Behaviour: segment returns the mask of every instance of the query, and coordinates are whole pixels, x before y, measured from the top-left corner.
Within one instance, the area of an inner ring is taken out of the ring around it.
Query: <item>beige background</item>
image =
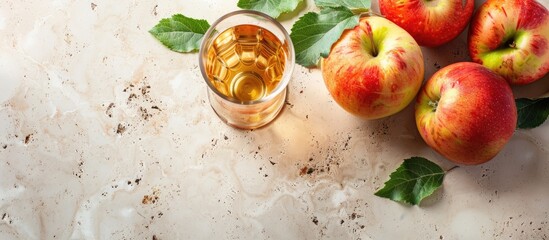
[[[508,145],[493,161],[483,165],[456,169],[447,175],[443,188],[418,206],[407,206],[372,195],[404,159],[413,156],[423,156],[448,169],[454,165],[426,146],[416,130],[411,106],[393,117],[366,122],[347,114],[329,96],[318,69],[309,70],[296,65],[289,89],[288,104],[274,124],[255,131],[239,131],[224,125],[210,108],[206,95],[206,86],[200,74],[197,54],[179,54],[167,50],[147,32],[161,19],[178,13],[212,22],[221,15],[237,9],[236,0],[122,1],[91,0],[13,1],[0,0],[0,239],[490,239],[501,238],[524,239],[549,239],[549,124],[530,130],[517,131]],[[465,38],[464,34],[448,45],[435,49],[424,49],[427,78],[439,67],[454,62],[468,60]],[[514,88],[517,97],[537,97],[549,93],[549,75],[532,85]],[[299,14],[287,14],[282,17],[282,24],[289,30]],[[316,9],[312,1],[300,5],[300,14]]]

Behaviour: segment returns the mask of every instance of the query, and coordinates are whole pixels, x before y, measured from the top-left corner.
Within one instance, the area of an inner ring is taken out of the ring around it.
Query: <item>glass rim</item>
[[[267,102],[273,99],[285,90],[291,78],[294,69],[295,61],[295,50],[289,34],[286,30],[277,20],[262,12],[251,10],[238,10],[226,14],[222,16],[213,23],[204,35],[201,44],[199,52],[199,62],[201,73],[209,89],[215,93],[219,97],[230,102],[241,105],[252,105]],[[275,25],[284,35],[284,39],[279,39],[287,42],[288,46],[288,54],[286,63],[289,66],[285,66],[282,78],[274,90],[264,97],[256,100],[248,101],[242,101],[235,98],[229,97],[217,90],[213,84],[209,79],[205,67],[205,54],[207,54],[207,44],[214,40],[209,38],[214,32],[217,25],[226,19],[238,15],[245,15],[258,16]]]

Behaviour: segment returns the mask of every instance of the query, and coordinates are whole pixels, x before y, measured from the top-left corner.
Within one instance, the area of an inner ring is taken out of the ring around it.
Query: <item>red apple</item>
[[[360,19],[359,24],[353,29],[344,31],[340,39],[333,44],[329,56],[322,60],[322,72],[325,83],[331,95],[339,105],[349,112],[366,119],[373,119],[385,117],[399,112],[411,102],[419,90],[424,77],[424,65],[422,52],[419,46],[407,32],[387,19],[375,16],[368,16]]]
[[[426,83],[418,95],[415,107],[415,114],[417,127],[422,137],[429,146],[448,159],[457,163],[471,165],[484,163],[496,156],[509,140],[513,134],[517,123],[517,111],[512,91],[505,79],[492,71],[477,63],[463,62],[453,64],[443,68],[434,74]]]
[[[430,47],[435,47],[444,44],[457,37],[464,29],[467,25],[474,11],[474,0],[379,0],[379,5],[381,13],[387,18],[403,28],[411,34],[420,45]]]
[[[521,85],[533,82],[541,78],[549,72],[549,11],[542,5],[534,0],[487,0],[478,10],[473,18],[469,29],[468,44],[470,56],[474,61],[483,65],[503,76],[511,84]]]

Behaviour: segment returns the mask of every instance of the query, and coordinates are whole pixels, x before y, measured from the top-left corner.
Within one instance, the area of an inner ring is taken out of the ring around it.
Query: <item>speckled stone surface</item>
[[[289,88],[289,99],[283,111],[273,124],[254,131],[236,130],[222,123],[208,104],[205,84],[200,73],[197,54],[179,54],[167,50],[147,32],[161,19],[178,13],[212,22],[223,14],[237,9],[235,1],[208,0],[196,1],[76,1],[72,0],[26,1],[0,0],[0,239],[549,239],[549,122],[534,130],[518,130],[504,150],[491,162],[479,166],[461,167],[447,174],[443,187],[419,206],[407,206],[372,195],[404,159],[413,156],[423,156],[448,169],[454,165],[427,147],[416,130],[411,106],[394,116],[376,121],[361,120],[346,113],[329,97],[319,70],[296,66]],[[457,40],[437,49],[424,49],[427,78],[440,67],[454,62],[469,60],[463,33]],[[549,94],[549,75],[529,86],[513,88],[517,97],[537,97]],[[282,24],[289,30],[299,14],[288,14],[281,17]],[[301,14],[315,9],[312,0],[300,5]]]

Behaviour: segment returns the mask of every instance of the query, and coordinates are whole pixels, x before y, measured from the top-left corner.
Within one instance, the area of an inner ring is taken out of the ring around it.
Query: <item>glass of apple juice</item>
[[[261,127],[272,121],[282,109],[286,100],[287,88],[295,63],[295,55],[293,45],[287,32],[281,24],[269,16],[256,11],[240,10],[224,15],[214,23],[206,33],[202,42],[199,55],[199,61],[201,72],[208,86],[208,96],[210,104],[217,115],[227,124],[234,127],[244,129],[253,129]]]

